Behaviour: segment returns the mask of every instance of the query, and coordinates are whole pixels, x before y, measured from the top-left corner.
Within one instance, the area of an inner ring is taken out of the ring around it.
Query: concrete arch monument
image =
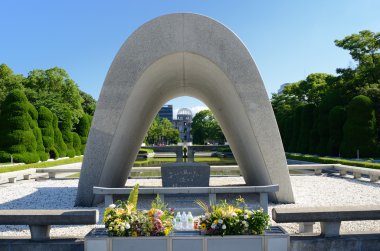
[[[100,202],[100,198],[93,196],[92,186],[115,187],[124,186],[146,131],[161,106],[170,99],[180,96],[190,96],[200,99],[210,108],[219,122],[232,149],[246,183],[250,185],[259,185],[280,184],[280,191],[271,196],[272,201],[290,203],[294,201],[285,155],[275,117],[259,72],[249,52],[236,35],[223,25],[205,16],[187,13],[180,13],[161,16],[148,22],[135,31],[122,46],[112,63],[101,91],[88,140],[81,172],[76,202],[76,206],[91,206]]]

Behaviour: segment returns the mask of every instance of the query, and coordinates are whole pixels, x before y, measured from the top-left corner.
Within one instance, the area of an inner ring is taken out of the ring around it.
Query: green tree
[[[356,157],[356,151],[359,150],[361,157],[374,157],[376,154],[376,120],[373,107],[373,103],[368,97],[361,95],[354,97],[347,107],[347,118],[343,130],[343,139],[342,143],[340,147],[340,151],[342,156],[351,158]]]
[[[54,144],[54,136],[53,119],[53,115],[51,111],[47,108],[43,106],[41,106],[38,111],[38,125],[41,130],[43,144],[45,148],[45,152],[49,154],[49,157],[55,159],[59,157],[59,152],[55,149]]]
[[[193,143],[198,144],[204,144],[208,141],[213,141],[215,142],[224,143],[225,137],[217,121],[213,115],[210,110],[202,110],[195,115],[192,121],[191,132],[193,139]]]
[[[89,115],[93,116],[96,108],[96,100],[90,95],[82,91],[79,91],[81,98],[82,96],[83,101],[82,106],[84,113],[88,114]]]
[[[59,153],[59,157],[66,157],[67,151],[67,147],[63,139],[62,134],[58,126],[58,118],[54,113],[53,116],[53,120],[54,138],[54,147],[57,151]]]
[[[335,40],[335,43],[337,46],[349,51],[350,54],[355,61],[359,63],[355,71],[363,84],[371,84],[380,83],[380,32],[375,33],[368,30],[363,30],[358,33],[347,36],[341,40]]]
[[[12,154],[14,162],[34,163],[39,161],[39,156],[37,152],[37,143],[31,127],[32,119],[29,113],[29,108],[30,104],[22,90],[15,89],[9,92],[3,104],[0,116],[0,134],[2,135],[2,139],[0,142],[0,161],[5,162],[9,162]]]
[[[329,139],[327,148],[328,150],[328,154],[332,156],[339,156],[339,151],[340,145],[342,142],[343,132],[343,128],[346,118],[346,112],[345,107],[341,106],[335,106],[334,108],[330,110],[328,119],[329,129]]]
[[[37,146],[36,150],[39,156],[39,160],[44,161],[46,161],[49,157],[49,156],[45,151],[45,149],[42,138],[42,134],[40,129],[38,126],[38,113],[36,109],[33,105],[29,103],[28,106],[28,111],[31,117],[30,124],[30,126],[36,139]]]
[[[46,70],[34,70],[30,72],[24,83],[26,95],[32,104],[37,108],[44,106],[46,107],[58,116],[59,121],[63,121],[65,118],[65,111],[70,110],[72,114],[71,119],[73,124],[77,124],[79,122],[79,118],[83,116],[84,112],[81,103],[82,105],[83,100],[80,94],[78,87],[72,79],[71,80],[65,70],[56,67]]]
[[[64,115],[63,119],[59,125],[60,130],[62,134],[63,141],[64,141],[67,147],[67,149],[66,156],[71,158],[75,156],[75,150],[73,147],[73,135],[72,131],[71,112],[68,110],[67,109],[64,113]]]
[[[22,82],[23,78],[21,75],[14,75],[13,71],[5,64],[0,64],[0,111],[1,109],[1,105],[10,91],[17,89],[23,90]]]
[[[145,143],[150,144],[175,144],[179,142],[180,140],[179,136],[179,132],[178,130],[173,128],[172,124],[167,118],[161,119],[157,116],[153,121],[150,127],[144,140]]]

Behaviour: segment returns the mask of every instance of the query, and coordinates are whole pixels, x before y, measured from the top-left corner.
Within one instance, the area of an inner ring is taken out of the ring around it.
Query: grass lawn
[[[44,168],[57,166],[67,164],[82,162],[83,160],[83,156],[79,156],[73,158],[65,159],[54,161],[50,161],[28,164],[23,165],[7,166],[0,166],[0,173],[10,172],[15,171],[23,170],[31,168]],[[160,166],[164,163],[176,162],[176,158],[150,158],[146,160],[136,160],[134,165],[135,167],[150,166]],[[195,160],[196,162],[207,163],[210,165],[221,165],[236,164],[235,159],[231,158],[207,157],[196,157]]]
[[[8,166],[1,166],[0,169],[0,173],[10,172],[15,171],[23,170],[33,168],[44,168],[57,166],[67,164],[82,162],[83,158],[83,156],[79,156],[77,157],[71,158],[58,160],[54,161],[48,161],[36,163],[22,165]]]

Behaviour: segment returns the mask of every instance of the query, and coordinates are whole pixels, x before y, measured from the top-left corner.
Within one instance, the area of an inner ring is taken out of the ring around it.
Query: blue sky
[[[0,11],[0,63],[6,63],[18,74],[26,74],[33,69],[45,69],[57,66],[66,69],[82,90],[88,92],[97,99],[106,74],[114,56],[122,44],[132,32],[144,23],[160,15],[177,12],[192,12],[202,14],[216,19],[234,31],[248,48],[257,64],[269,94],[277,91],[282,83],[299,81],[311,73],[322,72],[334,74],[336,68],[354,64],[347,52],[335,46],[333,41],[364,29],[380,32],[380,0],[364,0],[274,1],[260,1],[252,0],[240,1],[206,0],[94,1],[2,0]],[[198,110],[202,103],[191,98],[178,98],[170,102],[175,108],[192,107]]]

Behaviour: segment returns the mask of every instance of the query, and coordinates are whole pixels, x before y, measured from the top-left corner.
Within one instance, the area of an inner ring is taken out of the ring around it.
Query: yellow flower
[[[133,231],[132,234],[133,237],[136,237],[137,236],[137,232],[135,231]]]
[[[218,222],[218,220],[214,220],[214,222],[212,223],[217,224]]]
[[[206,228],[206,224],[204,223],[202,223],[200,227],[201,230],[205,230]]]
[[[242,210],[238,208],[236,208],[235,211],[235,213],[242,213]]]
[[[120,216],[121,215],[126,212],[125,211],[125,210],[121,208],[117,208],[119,209],[116,209],[116,215]]]

